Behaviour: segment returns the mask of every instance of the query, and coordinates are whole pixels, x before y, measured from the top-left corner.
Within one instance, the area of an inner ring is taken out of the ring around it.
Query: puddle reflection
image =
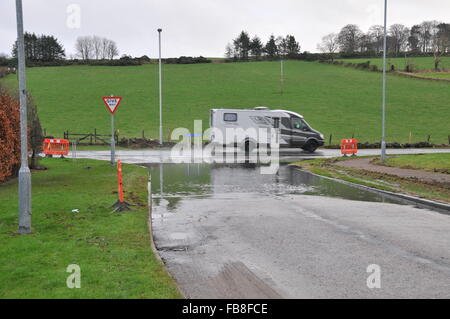
[[[148,164],[152,177],[152,191],[156,206],[160,204],[161,200],[166,200],[168,210],[174,210],[181,199],[192,196],[199,197],[209,197],[217,194],[238,193],[261,193],[273,196],[282,196],[294,194],[298,194],[334,197],[351,200],[405,204],[398,200],[380,194],[360,189],[324,178],[318,177],[289,166],[281,166],[277,174],[269,175],[260,174],[259,166],[254,164]]]

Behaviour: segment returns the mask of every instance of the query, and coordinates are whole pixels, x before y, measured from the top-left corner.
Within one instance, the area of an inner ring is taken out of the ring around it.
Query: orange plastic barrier
[[[354,155],[357,153],[358,149],[358,141],[355,139],[342,139],[341,142],[340,146],[341,148],[341,154],[348,155],[346,154],[350,154]]]
[[[45,139],[43,143],[43,144],[42,148],[45,155],[68,155],[69,149],[69,141],[64,139]]]

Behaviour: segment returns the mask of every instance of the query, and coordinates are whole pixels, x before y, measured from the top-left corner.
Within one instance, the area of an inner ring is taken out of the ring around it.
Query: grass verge
[[[317,159],[298,162],[292,164],[312,173],[323,176],[330,177],[382,190],[398,193],[402,193],[427,199],[450,203],[450,189],[437,185],[431,185],[417,180],[401,178],[391,175],[338,166],[340,161],[348,160],[350,158],[333,158],[331,159]]]
[[[150,244],[150,237],[147,225],[148,215],[146,185],[147,169],[129,165],[124,165],[124,183],[126,200],[136,205],[131,212],[112,214],[110,206],[117,200],[116,185],[116,169],[106,162],[87,160],[51,159],[42,159],[41,164],[49,169],[32,173],[33,196],[32,235],[17,236],[17,214],[18,210],[17,179],[0,185],[0,272],[0,298],[181,298],[173,281],[151,251]],[[65,271],[70,264],[78,264],[81,268],[81,289],[69,289],[66,285],[67,278],[70,274]],[[79,213],[73,213],[72,209],[79,209]]]
[[[437,172],[450,174],[450,153],[443,153],[439,154],[429,154],[407,155],[393,157],[389,157],[383,165],[411,169],[420,169],[432,172]]]

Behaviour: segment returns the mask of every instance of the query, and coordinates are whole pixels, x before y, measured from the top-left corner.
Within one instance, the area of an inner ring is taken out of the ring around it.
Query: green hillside
[[[166,137],[170,130],[177,127],[192,128],[194,119],[202,119],[208,127],[209,108],[250,108],[263,105],[273,108],[284,108],[303,114],[309,123],[328,137],[332,132],[334,143],[339,138],[354,136],[362,141],[376,141],[380,140],[381,90],[381,74],[313,62],[289,61],[285,64],[285,87],[281,96],[280,89],[279,62],[230,63],[191,65],[164,65],[164,128]],[[31,68],[27,72],[28,87],[37,101],[42,124],[49,134],[61,137],[65,130],[82,133],[93,132],[95,127],[99,133],[108,133],[110,129],[110,118],[100,97],[113,94],[124,98],[117,114],[116,124],[121,136],[136,137],[145,132],[146,136],[157,137],[159,124],[158,89],[158,69],[157,64],[131,67],[102,67],[82,66]],[[429,134],[433,143],[447,143],[450,132],[450,84],[388,75],[387,141],[407,142],[411,131],[413,141],[424,141]],[[16,81],[15,75],[5,80],[14,85]]]

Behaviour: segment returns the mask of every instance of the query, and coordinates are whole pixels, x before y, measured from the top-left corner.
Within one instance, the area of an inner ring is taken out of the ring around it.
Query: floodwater
[[[188,298],[417,298],[444,298],[450,296],[450,252],[447,247],[450,240],[450,216],[425,209],[418,209],[400,200],[316,176],[287,165],[281,166],[277,174],[267,175],[261,174],[260,166],[247,164],[222,165],[214,164],[147,164],[152,176],[153,205],[152,214],[153,238],[159,254],[181,289]],[[374,263],[382,268],[382,289],[367,289],[367,267]]]
[[[350,200],[404,204],[401,200],[387,197],[388,196],[366,190],[360,189],[328,179],[322,178],[288,165],[281,166],[277,174],[261,174],[259,165],[253,164],[235,164],[231,165],[217,164],[147,164],[152,175],[152,192],[157,206],[161,197],[170,202],[168,207],[173,209],[181,198],[198,197],[209,197],[220,194],[237,193],[250,193],[267,194],[267,196],[304,195],[312,195],[338,198]]]

